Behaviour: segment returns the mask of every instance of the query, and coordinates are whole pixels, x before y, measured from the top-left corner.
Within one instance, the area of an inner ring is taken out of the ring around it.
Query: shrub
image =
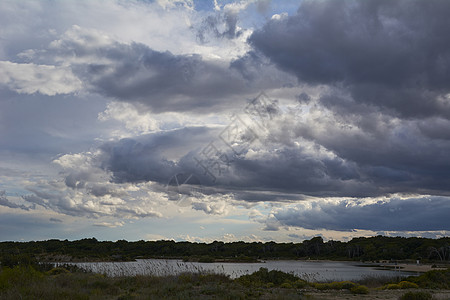
[[[358,286],[359,285],[350,281],[342,281],[340,282],[334,282],[333,281],[332,286],[336,286],[335,290],[336,289],[347,289],[349,290],[354,287]]]
[[[295,288],[303,288],[307,286],[309,284],[304,280],[300,279],[296,281],[293,284]]]
[[[418,288],[420,287],[415,283],[407,281],[402,281],[397,285],[399,285],[401,289]]]
[[[388,284],[384,286],[383,289],[389,289],[387,290],[397,289],[401,289],[401,286],[398,284]]]
[[[27,282],[27,283],[39,280],[43,278],[43,274],[37,271],[33,268],[29,266],[16,266],[13,268],[9,268],[7,267],[3,268],[0,274],[0,290],[8,288],[11,286],[20,286]]]
[[[362,285],[358,285],[360,286],[355,286],[350,289],[351,292],[355,294],[367,294],[369,293],[369,289],[366,286]]]
[[[416,283],[419,287],[423,288],[438,289],[450,289],[450,269],[445,270],[435,270],[429,271],[421,275],[416,277],[412,276],[405,279],[410,282]]]
[[[269,283],[273,283],[275,286],[279,286],[283,283],[288,282],[297,282],[300,278],[292,274],[287,273],[280,271],[274,270],[270,271],[266,268],[260,268],[259,270],[249,275],[244,275],[236,279],[236,281],[244,285],[248,286],[252,285],[261,286],[265,286]]]
[[[397,276],[393,276],[375,275],[367,275],[362,277],[362,279],[358,280],[357,283],[361,285],[364,285],[368,287],[380,287],[385,285],[389,283],[395,282],[397,280]]]
[[[279,286],[282,288],[292,288],[292,285],[290,283],[286,282],[283,283]]]
[[[406,293],[400,297],[400,300],[427,300],[432,299],[432,295],[430,293],[426,292],[408,292]]]
[[[327,290],[331,289],[331,285],[328,283],[315,283],[314,286],[316,289],[321,290]]]
[[[201,257],[200,257],[198,261],[202,263],[211,263],[215,262],[215,261],[214,257],[207,256],[203,256]]]
[[[316,283],[313,285],[316,289],[321,290],[336,290],[347,289],[349,290],[354,287],[358,286],[357,284],[349,281],[342,281],[342,282],[322,283]]]
[[[8,255],[4,255],[0,258],[0,262],[2,266],[3,267],[7,267],[12,268],[19,265],[26,266],[33,266],[37,265],[37,261],[36,260],[33,256],[24,254],[16,254],[10,255],[12,254],[6,254]]]
[[[185,273],[181,273],[183,274],[178,275],[178,280],[182,283],[184,284],[193,282],[193,278],[192,274]]]
[[[44,274],[50,275],[54,275],[70,273],[67,269],[61,267],[58,267],[54,268]]]

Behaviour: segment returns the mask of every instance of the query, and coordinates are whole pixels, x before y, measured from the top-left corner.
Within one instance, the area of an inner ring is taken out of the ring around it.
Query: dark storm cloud
[[[363,131],[341,131],[341,127],[331,120],[329,124],[324,123],[326,130],[317,132],[306,132],[314,129],[302,123],[293,124],[280,122],[271,126],[271,133],[265,138],[261,137],[260,141],[263,148],[250,148],[238,156],[225,146],[219,150],[227,156],[229,164],[219,166],[220,172],[214,167],[216,178],[214,183],[195,159],[203,159],[201,152],[211,141],[217,140],[215,146],[220,146],[217,138],[221,130],[198,127],[175,130],[107,143],[101,147],[102,152],[100,165],[105,169],[112,172],[114,181],[122,183],[150,181],[167,184],[170,178],[178,173],[197,174],[203,186],[215,186],[214,190],[204,189],[205,193],[232,192],[238,199],[250,201],[272,200],[277,201],[302,199],[301,195],[293,196],[288,194],[301,194],[315,196],[362,197],[371,197],[396,193],[405,193],[449,195],[450,167],[450,143],[444,140],[432,140],[420,134],[420,130],[416,125],[399,127],[394,130],[386,130],[386,124],[378,125],[369,136]],[[310,135],[311,142],[304,138],[298,147],[292,142],[296,134],[304,137]],[[73,173],[74,179],[69,182],[84,183]]]
[[[436,118],[432,119],[429,119],[425,121],[420,121],[422,122],[418,123],[418,127],[420,131],[423,135],[428,137],[432,139],[445,140],[450,140],[450,120],[448,120],[440,118]]]
[[[220,104],[224,95],[231,96],[242,93],[246,86],[240,79],[239,73],[234,74],[223,67],[205,62],[198,56],[177,56],[167,52],[160,52],[154,51],[142,45],[133,44],[127,49],[117,49],[122,57],[117,57],[116,63],[112,68],[90,65],[86,76],[91,79],[95,89],[108,96],[129,101],[136,101],[150,106],[152,110],[157,112],[166,111],[178,111],[199,110]]]
[[[414,120],[404,121],[397,119],[390,119],[376,113],[364,112],[350,116],[343,116],[334,115],[334,119],[324,119],[320,125],[321,129],[317,131],[317,125],[304,123],[293,124],[288,131],[293,131],[295,136],[302,137],[329,150],[349,165],[354,164],[354,168],[359,176],[357,180],[374,186],[379,194],[402,192],[449,195],[450,167],[450,159],[448,155],[450,148],[450,143],[446,138],[446,131],[442,126],[448,122],[441,119]],[[282,136],[277,138],[282,141]]]
[[[214,138],[217,131],[200,128],[187,128],[165,133],[147,135],[137,139],[125,139],[115,142],[107,143],[101,148],[103,152],[101,165],[105,169],[112,172],[114,182],[134,182],[151,181],[167,184],[170,178],[178,173],[194,173],[201,179],[201,183],[206,186],[214,185],[216,189],[211,190],[212,193],[221,192],[232,192],[240,199],[250,201],[302,199],[301,195],[292,196],[288,193],[300,193],[312,195],[326,195],[335,196],[346,195],[357,196],[377,193],[377,188],[359,180],[360,176],[355,164],[346,162],[338,158],[319,158],[312,154],[305,153],[302,149],[293,149],[287,148],[269,152],[254,158],[246,158],[242,155],[234,155],[231,151],[225,152],[231,160],[228,166],[221,166],[220,174],[215,172],[217,182],[212,182],[202,167],[197,162],[195,158],[202,159],[201,151]],[[169,150],[173,151],[178,148],[178,157],[170,158]],[[208,189],[203,190],[208,193]]]
[[[425,197],[421,198],[398,199],[394,198],[387,202],[381,202],[365,205],[353,205],[356,200],[349,200],[332,203],[323,201],[313,202],[311,207],[298,207],[294,209],[282,209],[274,214],[276,220],[282,225],[300,227],[308,229],[324,229],[350,231],[355,229],[379,231],[381,230],[402,231],[425,231],[446,230],[450,230],[450,221],[448,217],[450,214],[450,203],[447,198],[441,197]]]
[[[74,27],[53,43],[43,57],[70,62],[74,73],[92,90],[122,101],[135,103],[139,109],[147,107],[153,111],[212,112],[222,113],[225,108],[235,108],[237,100],[241,106],[246,95],[254,96],[259,88],[291,86],[290,78],[276,67],[292,73],[303,83],[327,87],[317,97],[302,93],[298,96],[299,103],[309,105],[307,112],[301,112],[303,118],[295,119],[287,113],[278,117],[269,127],[269,136],[260,139],[260,146],[250,150],[256,155],[232,155],[232,162],[215,182],[219,189],[240,193],[245,200],[269,199],[281,200],[286,193],[322,196],[366,197],[402,193],[449,195],[450,145],[446,128],[449,109],[446,82],[449,77],[447,59],[447,38],[441,37],[449,25],[442,13],[449,7],[445,2],[389,1],[304,1],[295,16],[271,20],[261,30],[256,30],[249,40],[254,49],[228,65],[205,60],[200,55],[179,55],[154,50],[143,44],[135,43],[125,44],[106,38],[97,31]],[[194,159],[200,149],[218,137],[219,131],[201,127],[192,127],[105,143],[100,149],[103,154],[99,159],[102,169],[112,172],[114,183],[121,183],[150,181],[165,184],[177,173],[204,173]],[[79,170],[65,175],[65,185],[73,189],[85,189],[96,198],[115,193],[110,186],[86,184],[95,180],[88,171]],[[246,189],[261,192],[255,195],[245,194]]]
[[[260,156],[256,158],[244,159],[240,158],[236,159],[233,165],[235,177],[233,181],[234,184],[243,188],[247,187],[271,190],[286,191],[312,195],[316,194],[321,195],[338,195],[350,193],[357,196],[363,187],[364,183],[357,182],[359,177],[354,164],[349,164],[338,158],[321,158],[313,154],[309,154],[301,149],[284,148]]]
[[[450,117],[450,104],[444,95],[450,92],[450,39],[448,35],[450,28],[450,1],[380,1],[376,0],[362,1],[338,0],[336,1],[303,1],[296,15],[268,22],[263,28],[254,32],[249,40],[252,46],[266,55],[279,67],[296,75],[300,81],[312,84],[338,84],[348,90],[356,102],[362,102],[387,109],[397,115],[405,117],[426,117],[436,115],[446,117]]]
[[[191,152],[207,145],[213,138],[216,131],[203,127],[192,127],[146,135],[133,139],[129,138],[114,142],[104,144],[101,148],[104,154],[102,157],[102,167],[113,173],[113,180],[116,182],[132,182],[153,181],[165,184],[170,180],[170,178],[178,173],[189,173],[197,169]]]
[[[212,106],[219,110],[232,107],[234,102],[242,102],[247,96],[252,96],[264,88],[279,86],[281,81],[293,81],[290,76],[280,71],[276,71],[273,66],[269,76],[262,74],[253,80],[249,77],[243,77],[239,69],[230,67],[229,63],[217,60],[213,61],[204,60],[201,56],[196,54],[186,55],[177,55],[168,51],[162,52],[154,50],[143,44],[137,43],[126,44],[107,39],[97,32],[84,29],[75,26],[59,40],[54,41],[50,46],[50,51],[41,52],[41,59],[49,61],[73,61],[71,70],[93,91],[121,101],[143,104],[142,108],[150,108],[153,112],[176,111],[201,111],[210,113]]]
[[[303,1],[295,15],[271,20],[262,28],[254,32],[249,40],[254,50],[233,63],[237,69],[247,70],[263,61],[262,54],[279,68],[296,75],[300,83],[321,87],[318,95],[312,97],[304,93],[299,95],[299,103],[308,105],[308,113],[299,119],[286,118],[271,129],[271,140],[287,147],[304,139],[336,155],[333,160],[313,155],[310,166],[298,164],[304,154],[292,155],[285,151],[286,156],[291,158],[292,164],[283,164],[278,160],[270,174],[277,174],[268,185],[272,186],[278,179],[288,186],[294,186],[307,193],[327,195],[327,188],[342,196],[371,196],[405,192],[422,194],[449,195],[450,161],[448,154],[450,150],[449,135],[450,100],[447,95],[450,91],[450,40],[447,33],[450,29],[450,3],[445,1]],[[299,175],[301,182],[285,179],[285,174]],[[253,161],[245,161],[254,169],[261,167]],[[311,175],[307,177],[301,168],[306,168]],[[262,168],[259,173],[271,178]],[[310,178],[315,184],[308,184]]]

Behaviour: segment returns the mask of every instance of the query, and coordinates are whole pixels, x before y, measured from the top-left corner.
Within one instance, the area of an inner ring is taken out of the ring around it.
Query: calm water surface
[[[378,270],[373,267],[360,267],[361,263],[351,262],[309,261],[269,261],[258,263],[212,263],[184,262],[181,260],[141,259],[136,261],[126,262],[97,262],[71,263],[84,269],[98,273],[102,273],[112,276],[155,275],[159,276],[174,275],[186,272],[209,272],[225,274],[234,278],[257,271],[262,267],[272,270],[279,270],[285,272],[292,273],[308,281],[327,281],[350,280],[358,280],[368,276],[406,276],[415,275],[415,273],[390,270]]]

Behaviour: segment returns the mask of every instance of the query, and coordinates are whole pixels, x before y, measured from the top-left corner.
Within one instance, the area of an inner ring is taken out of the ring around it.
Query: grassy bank
[[[222,275],[212,274],[183,274],[176,276],[157,277],[153,276],[112,277],[79,271],[71,272],[63,268],[54,269],[47,272],[40,272],[31,267],[18,266],[11,269],[6,267],[0,274],[0,299],[7,299],[144,299],[210,299],[214,298],[225,299],[298,299],[301,291],[291,288],[279,287],[279,284],[268,287],[264,285],[255,285],[250,288],[246,285]]]
[[[440,293],[444,295],[442,299],[450,295],[450,270],[440,271],[431,271],[417,277],[410,277],[400,283],[386,278],[365,278],[360,282],[348,282],[309,283],[294,275],[278,271],[268,271],[265,267],[250,275],[245,275],[233,280],[224,275],[199,273],[188,273],[175,276],[158,277],[154,276],[112,277],[87,272],[74,268],[54,268],[49,270],[47,265],[20,265],[12,267],[4,267],[0,273],[0,299],[190,299],[339,299],[343,298],[354,299],[406,299],[429,299],[434,293],[435,299],[439,299]]]

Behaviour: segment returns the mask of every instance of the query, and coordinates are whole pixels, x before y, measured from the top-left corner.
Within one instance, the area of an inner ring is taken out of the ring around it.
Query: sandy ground
[[[401,268],[399,269],[403,271],[418,272],[425,272],[433,270],[446,270],[446,268],[432,268],[432,266],[430,265],[425,265],[419,264],[421,265],[413,264],[399,264],[395,265],[391,264],[387,264],[383,265],[380,265],[380,267],[383,267],[395,269]]]
[[[450,290],[434,290],[414,289],[409,290],[370,290],[370,293],[366,295],[354,295],[347,291],[334,291],[312,292],[306,292],[303,294],[312,297],[307,299],[329,300],[346,299],[363,299],[372,300],[377,299],[398,300],[401,296],[409,291],[427,291],[433,295],[433,300],[450,300]]]

